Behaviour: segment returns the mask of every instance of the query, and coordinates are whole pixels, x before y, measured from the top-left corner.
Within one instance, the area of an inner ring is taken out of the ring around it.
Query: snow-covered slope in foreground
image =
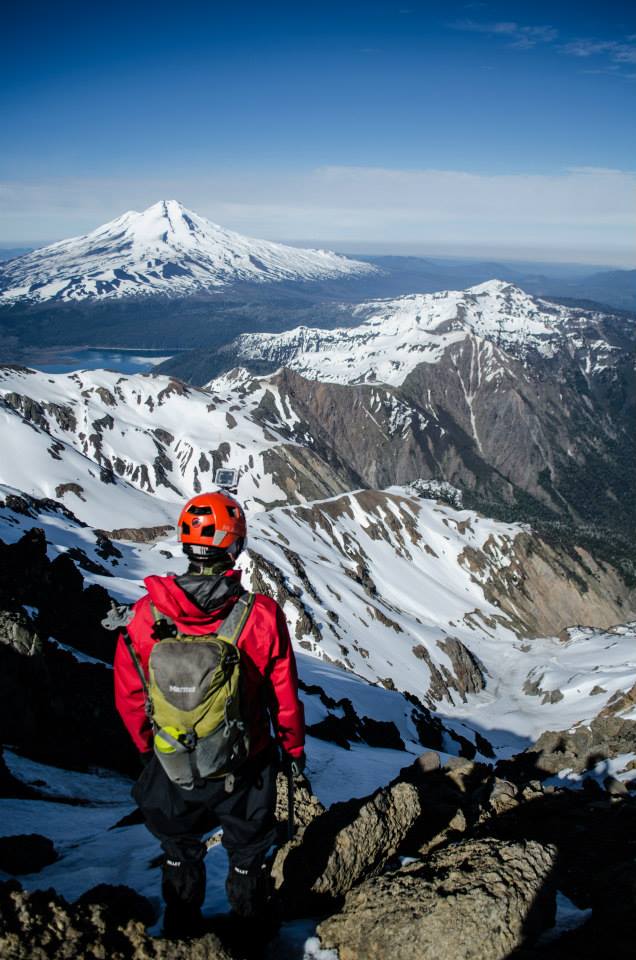
[[[223,228],[170,200],[158,202],[142,212],[130,211],[84,235],[56,243],[11,261],[0,268],[0,304],[27,301],[43,302],[51,300],[74,301],[157,294],[182,295],[237,282],[306,281],[347,277],[377,272],[373,266],[323,250],[305,250],[267,241],[249,238]]]
[[[397,386],[420,363],[437,363],[451,345],[472,336],[485,340],[488,347],[480,373],[487,379],[495,377],[498,367],[493,348],[498,347],[520,357],[534,349],[544,356],[552,356],[568,338],[575,336],[584,316],[588,321],[594,314],[557,305],[532,297],[513,285],[496,279],[464,290],[406,296],[393,300],[381,300],[361,304],[354,309],[354,317],[361,321],[359,326],[329,330],[301,327],[278,334],[244,334],[222,349],[236,362],[260,359],[293,369],[309,379],[343,383],[380,382]]]

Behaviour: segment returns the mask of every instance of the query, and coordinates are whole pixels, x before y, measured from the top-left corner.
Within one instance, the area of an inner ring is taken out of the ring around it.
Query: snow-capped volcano
[[[175,200],[157,202],[141,213],[130,211],[82,236],[61,241],[9,262],[0,271],[0,303],[55,300],[74,301],[157,294],[182,295],[238,282],[310,281],[341,278],[377,272],[373,266],[323,250],[308,250],[246,237],[217,225],[189,210]]]
[[[342,383],[373,382],[399,385],[412,370],[421,363],[437,363],[450,347],[471,335],[521,357],[531,349],[549,357],[584,324],[593,323],[594,313],[558,305],[530,296],[518,287],[499,280],[492,280],[464,290],[404,296],[396,299],[366,302],[354,307],[353,317],[361,322],[358,326],[327,330],[303,326],[278,334],[243,334],[222,350],[232,355],[234,361],[264,360],[293,369],[310,379]]]

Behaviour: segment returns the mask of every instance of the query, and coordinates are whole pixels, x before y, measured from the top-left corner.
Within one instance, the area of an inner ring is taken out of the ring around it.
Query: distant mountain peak
[[[85,235],[58,242],[14,260],[0,268],[0,302],[11,303],[22,301],[73,301],[155,295],[184,295],[240,282],[313,281],[349,277],[378,272],[376,267],[328,251],[300,249],[273,242],[250,238],[226,229],[188,209],[176,200],[160,200],[141,212],[129,211]]]
[[[527,296],[523,290],[510,282],[497,279],[492,279],[468,288],[467,293],[471,293],[477,296],[488,295],[495,295],[514,292]]]
[[[221,350],[232,356],[234,362],[265,361],[292,369],[309,379],[346,383],[366,382],[399,385],[414,368],[422,363],[437,364],[449,348],[473,336],[484,341],[488,349],[501,348],[521,359],[530,349],[550,357],[565,341],[567,332],[575,333],[582,312],[542,301],[511,283],[496,278],[461,291],[446,290],[429,294],[416,294],[358,304],[352,312],[359,325],[326,330],[302,326],[281,333],[263,334],[244,333]]]

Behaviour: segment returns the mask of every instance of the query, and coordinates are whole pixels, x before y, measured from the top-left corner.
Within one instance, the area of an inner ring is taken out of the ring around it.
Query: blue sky
[[[270,237],[378,245],[466,252],[515,246],[523,256],[535,249],[601,262],[628,262],[636,228],[628,206],[636,188],[636,14],[632,3],[463,3],[373,0],[366,2],[153,2],[33,3],[28,0],[5,13],[0,79],[4,140],[0,156],[0,242],[52,239],[86,230],[130,207],[138,209],[169,195],[229,227]]]

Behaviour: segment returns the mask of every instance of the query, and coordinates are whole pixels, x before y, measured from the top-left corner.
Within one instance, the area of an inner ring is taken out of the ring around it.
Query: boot
[[[249,920],[260,920],[266,916],[270,895],[270,877],[266,864],[259,861],[255,864],[248,867],[243,867],[236,865],[230,865],[226,883],[226,890],[229,902],[233,913],[239,917]]]
[[[203,935],[203,918],[201,910],[205,894],[205,867],[202,860],[174,860],[167,857],[163,864],[162,893],[166,906],[164,916],[163,935],[169,938],[189,938]]]

